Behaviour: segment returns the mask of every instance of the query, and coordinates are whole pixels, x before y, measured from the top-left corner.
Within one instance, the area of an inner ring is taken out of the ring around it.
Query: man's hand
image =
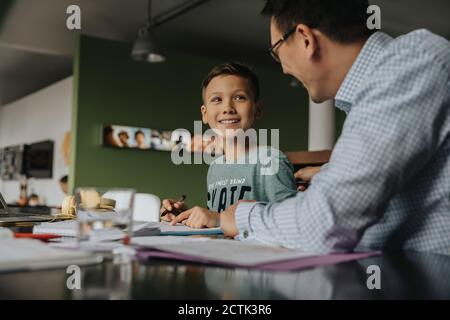
[[[241,200],[236,203],[236,204],[229,206],[226,210],[221,213],[220,214],[220,222],[221,222],[220,226],[223,231],[225,236],[233,238],[239,234],[239,232],[236,225],[235,214],[237,208],[240,203],[245,202],[257,202],[253,200]]]
[[[160,219],[163,221],[167,221],[169,222],[173,220],[179,212],[182,212],[188,209],[184,202],[177,202],[176,200],[172,199],[165,199],[162,201],[162,205],[160,210],[160,214],[161,214],[166,211],[169,211]]]
[[[318,166],[314,167],[306,167],[301,169],[295,173],[295,178],[301,180],[308,182],[310,182],[314,176],[315,175],[321,170],[321,166]],[[301,184],[298,188],[299,191],[305,191],[307,187]]]
[[[200,207],[195,207],[183,212],[176,217],[171,221],[171,225],[175,225],[178,223],[183,223],[187,226],[194,228],[210,228],[218,226],[219,218],[219,213]]]

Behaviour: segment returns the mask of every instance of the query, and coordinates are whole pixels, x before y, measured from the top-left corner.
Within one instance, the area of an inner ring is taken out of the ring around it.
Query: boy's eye
[[[246,98],[246,96],[242,95],[237,95],[236,97],[235,95],[235,100],[239,100],[237,101],[241,100],[245,100]]]
[[[217,97],[213,97],[213,99],[212,97],[210,101],[213,102],[220,102],[221,100],[221,98]]]

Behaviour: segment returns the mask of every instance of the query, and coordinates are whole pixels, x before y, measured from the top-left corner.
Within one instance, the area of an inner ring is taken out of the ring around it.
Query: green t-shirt
[[[217,212],[221,212],[231,205],[236,203],[240,200],[252,200],[266,202],[277,202],[296,195],[297,191],[293,166],[282,152],[273,148],[265,147],[260,147],[247,153],[242,157],[233,163],[225,163],[224,157],[221,157],[212,162],[209,168],[207,178],[207,199],[208,209]]]

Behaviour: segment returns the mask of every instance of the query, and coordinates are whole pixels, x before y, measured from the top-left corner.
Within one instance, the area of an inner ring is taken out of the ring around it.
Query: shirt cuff
[[[235,240],[243,240],[248,238],[250,234],[251,230],[250,229],[250,214],[253,209],[258,203],[256,202],[242,202],[237,206],[235,214],[236,227],[237,227],[239,233],[238,234],[235,238],[237,239]]]

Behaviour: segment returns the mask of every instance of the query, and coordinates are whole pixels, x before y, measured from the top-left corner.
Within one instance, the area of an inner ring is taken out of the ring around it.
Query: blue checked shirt
[[[236,210],[236,221],[239,232],[238,239],[248,238],[266,243],[318,253],[375,250],[386,248],[395,248],[448,253],[450,248],[450,42],[425,30],[419,30],[395,39],[379,31],[369,38],[343,82],[335,98],[335,106],[347,112],[347,118],[328,165],[314,177],[308,190],[284,201],[276,203],[241,203]]]

